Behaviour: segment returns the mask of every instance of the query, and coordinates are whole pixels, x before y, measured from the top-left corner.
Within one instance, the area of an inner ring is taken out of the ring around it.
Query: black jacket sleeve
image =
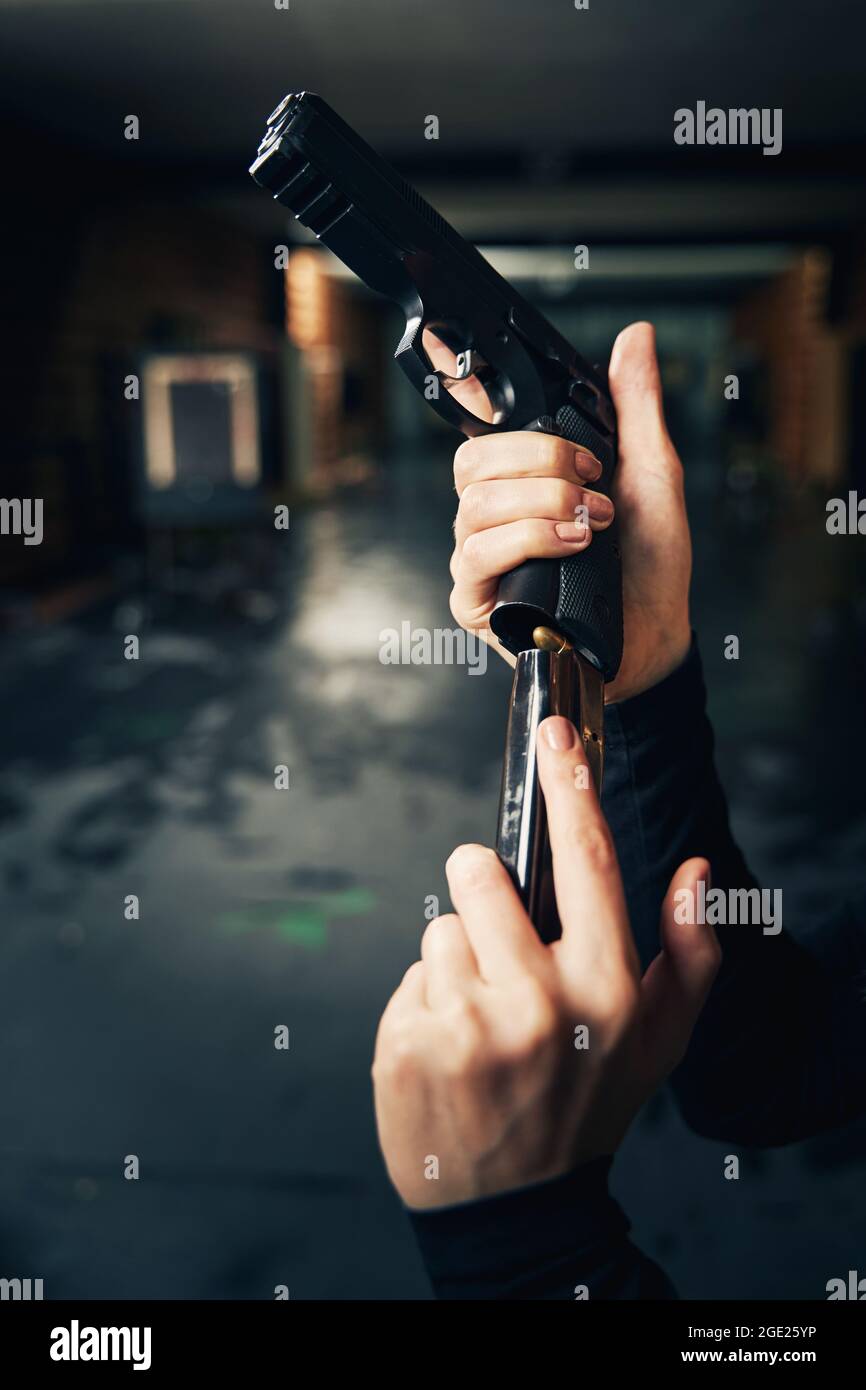
[[[529,1187],[453,1207],[408,1212],[436,1296],[443,1299],[508,1300],[667,1299],[677,1296],[664,1273],[627,1239],[629,1223],[608,1191],[609,1157],[586,1163],[567,1175]]]
[[[683,1062],[671,1082],[685,1117],[700,1134],[746,1144],[778,1145],[838,1124],[866,1110],[866,906],[839,904],[833,914],[796,939],[785,929],[767,934],[763,925],[716,925],[724,960]],[[633,700],[607,708],[604,808],[615,838],[634,931],[644,968],[658,952],[660,907],[674,869],[685,859],[699,854],[710,860],[714,889],[757,887],[731,834],[725,798],[716,772],[699,657],[695,645],[683,665],[665,681]],[[664,1273],[628,1241],[628,1221],[607,1191],[610,1160],[603,1158],[546,1183],[446,1209],[409,1213],[436,1295],[464,1299],[650,1299],[676,1296]]]
[[[866,1108],[866,904],[836,903],[833,912],[795,939],[787,929],[766,933],[763,923],[715,925],[723,953],[722,967],[696,1027],[687,1056],[671,1081],[685,1119],[704,1136],[766,1147],[790,1142],[851,1119]],[[731,833],[726,802],[714,765],[713,742],[697,645],[683,665],[664,682],[632,700],[606,709],[606,760],[603,806],[616,842],[634,932],[644,967],[658,951],[660,907],[673,871],[684,859],[698,854],[710,860],[713,890],[758,887]]]

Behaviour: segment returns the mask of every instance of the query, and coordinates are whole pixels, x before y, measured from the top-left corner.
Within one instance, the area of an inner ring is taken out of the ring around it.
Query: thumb
[[[661,951],[649,966],[641,982],[641,1001],[647,1062],[656,1079],[661,1081],[673,1070],[685,1053],[691,1034],[721,962],[721,951],[713,927],[697,920],[696,904],[700,879],[710,888],[710,866],[704,858],[694,858],[682,863],[672,878],[661,912]]]
[[[656,351],[656,340],[654,326],[647,322],[636,322],[619,332],[613,347],[608,372],[609,383],[616,410],[620,448],[626,453],[631,447],[640,448],[643,454],[656,443],[671,446],[664,418],[661,380]]]

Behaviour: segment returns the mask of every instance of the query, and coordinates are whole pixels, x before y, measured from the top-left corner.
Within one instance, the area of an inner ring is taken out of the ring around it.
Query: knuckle
[[[484,507],[485,492],[483,484],[476,482],[468,482],[462,492],[458,512],[463,525],[473,529],[482,518]]]
[[[443,941],[450,937],[458,924],[458,918],[453,914],[443,914],[431,920],[426,927],[422,935],[421,946],[422,956]]]
[[[606,874],[616,867],[616,856],[612,837],[604,825],[597,822],[579,830],[579,841],[584,858],[596,872]]]
[[[603,1030],[603,1036],[608,1046],[615,1046],[630,1031],[638,1015],[640,997],[637,983],[628,975],[621,974],[609,979],[598,979],[595,991],[594,1010]]]
[[[408,1082],[416,1076],[418,1063],[418,1032],[405,1018],[384,1022],[380,1026],[371,1070],[374,1083]]]
[[[450,1079],[464,1078],[476,1074],[486,1065],[488,1060],[487,1035],[479,1009],[472,1000],[465,996],[458,996],[448,1004],[441,1014],[445,1043],[442,1051],[440,1064],[443,1074]]]
[[[530,554],[532,549],[539,544],[541,536],[546,535],[548,526],[553,524],[533,516],[523,516],[509,523],[508,537],[509,541],[509,547],[513,546]]]
[[[519,551],[520,559],[515,562],[519,563],[524,559],[530,559],[544,556],[550,553],[552,547],[555,553],[561,541],[555,530],[556,521],[539,518],[528,518],[513,524],[513,533],[514,543]]]
[[[470,531],[464,539],[461,554],[461,563],[465,564],[470,570],[477,571],[483,569],[487,546],[486,533],[482,531]]]
[[[424,967],[423,963],[420,959],[413,962],[406,970],[401,981],[399,989],[404,990],[415,983],[416,979],[424,976]]]
[[[513,1052],[519,1059],[530,1059],[547,1050],[551,1042],[558,1037],[561,1026],[560,1011],[547,989],[538,981],[533,979],[522,986],[514,1001],[513,1015],[515,1022],[513,1037]]]
[[[559,477],[551,485],[553,489],[552,499],[558,512],[563,512],[569,517],[573,516],[579,506],[583,505],[585,501],[585,491],[579,486]]]
[[[449,605],[452,615],[461,627],[467,627],[467,619],[461,604],[457,585],[455,584],[450,593],[449,598]]]
[[[540,473],[557,473],[560,468],[563,455],[562,446],[564,441],[559,437],[538,432],[535,437],[533,465]]]
[[[476,443],[474,439],[466,439],[457,449],[454,456],[453,472],[456,489],[459,495],[467,484],[473,470]]]

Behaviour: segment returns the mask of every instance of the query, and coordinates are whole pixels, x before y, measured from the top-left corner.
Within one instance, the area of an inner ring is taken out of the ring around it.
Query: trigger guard
[[[493,369],[507,375],[514,398],[514,405],[507,418],[499,423],[484,421],[463,406],[446,389],[433,398],[427,396],[427,386],[430,378],[454,380],[433,368],[420,344],[424,327],[440,320],[436,317],[426,317],[419,313],[410,320],[395,354],[395,359],[414,386],[440,416],[468,437],[512,431],[524,428],[519,422],[521,418],[533,420],[544,414],[547,405],[543,385],[536,367],[520,340],[512,333],[506,350],[499,339],[499,353],[492,350],[492,344],[497,341],[495,327],[489,323],[489,338],[486,343],[484,333],[477,333],[476,338],[480,354]],[[496,359],[504,355],[507,360],[501,367]]]
[[[408,378],[429,404],[443,419],[469,437],[498,432],[507,427],[482,420],[466,409],[447,390],[441,391],[434,398],[427,395],[428,382],[432,377],[440,384],[453,379],[441,372],[434,370],[418,343],[423,326],[419,323],[417,331],[411,340],[407,342],[405,335],[394,357]]]

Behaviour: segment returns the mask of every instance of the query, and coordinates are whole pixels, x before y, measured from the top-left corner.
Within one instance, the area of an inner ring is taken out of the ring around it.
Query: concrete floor
[[[372,1121],[368,1070],[378,1013],[417,949],[428,894],[447,902],[442,863],[458,841],[493,837],[509,673],[496,664],[482,678],[453,667],[382,666],[377,657],[383,627],[449,625],[447,564],[452,503],[445,456],[422,475],[396,470],[389,490],[296,515],[270,582],[230,582],[231,605],[194,596],[144,605],[133,595],[64,624],[3,639],[0,705],[6,755],[1,785],[3,929],[0,939],[0,1220],[1,1276],[43,1277],[46,1297],[270,1298],[279,1283],[295,1298],[425,1298],[428,1289],[402,1215],[382,1173]],[[858,592],[850,542],[825,537],[820,505],[773,522],[738,517],[698,496],[696,606],[736,827],[757,871],[804,909],[866,879],[863,608],[838,596]],[[688,1135],[665,1094],[640,1116],[617,1162],[614,1188],[634,1220],[637,1240],[664,1263],[685,1297],[823,1297],[826,1279],[863,1266],[865,1125],[779,1153],[743,1155],[739,1183],[721,1180],[723,1147]],[[741,662],[722,660],[723,637],[741,634]],[[141,660],[122,659],[122,637],[141,633]],[[124,920],[125,895],[140,896],[140,921]],[[290,767],[290,790],[274,789],[274,765]],[[289,1026],[290,1050],[274,1050],[274,1027]],[[125,1157],[140,1159],[139,1181],[123,1179]]]

